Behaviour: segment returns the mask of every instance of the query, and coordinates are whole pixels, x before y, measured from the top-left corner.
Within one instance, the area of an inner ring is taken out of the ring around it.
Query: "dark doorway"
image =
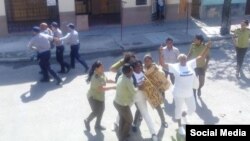
[[[59,17],[58,0],[52,0],[51,3],[47,3],[47,1],[45,0],[5,0],[5,4],[7,17],[8,27],[8,32],[10,33],[17,32],[30,31],[31,27],[35,25],[39,25],[41,22],[45,22],[50,23],[53,21],[59,22]]]
[[[200,12],[201,0],[192,0],[192,5],[191,16],[197,19],[200,19]]]
[[[250,0],[247,0],[246,6],[245,10],[246,9],[245,13],[246,15],[250,15]]]
[[[121,16],[120,14],[121,10],[121,6],[120,4],[121,0],[91,0],[89,18],[89,25],[92,26],[105,25],[120,24],[121,20]]]

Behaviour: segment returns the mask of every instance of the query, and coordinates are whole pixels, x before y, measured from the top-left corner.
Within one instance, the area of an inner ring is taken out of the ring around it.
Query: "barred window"
[[[146,5],[147,4],[147,0],[136,0],[136,5]]]

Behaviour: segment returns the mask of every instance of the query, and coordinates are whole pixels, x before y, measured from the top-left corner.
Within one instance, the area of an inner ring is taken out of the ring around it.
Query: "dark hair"
[[[131,59],[131,58],[135,58],[135,57],[134,53],[130,52],[125,52],[124,55],[124,63],[130,63]]]
[[[247,20],[243,20],[244,23],[248,26],[249,25],[249,21]]]
[[[132,66],[134,70],[136,67],[136,66],[141,65],[142,65],[142,61],[138,60],[134,61],[136,62],[133,62]]]
[[[123,65],[122,70],[123,74],[127,74],[131,72],[131,65],[127,63]]]
[[[93,63],[90,70],[88,74],[88,77],[86,81],[88,84],[90,82],[93,75],[97,67],[98,69],[102,64],[98,59],[97,61]]]
[[[171,38],[167,38],[166,41],[168,42],[169,41],[173,42],[173,39]]]
[[[202,44],[204,42],[204,38],[203,35],[199,34],[195,36],[196,39],[200,41],[201,41]]]
[[[71,29],[75,29],[75,25],[72,23],[70,23],[66,26],[69,27]]]
[[[32,26],[32,31],[36,33],[39,33],[41,29],[39,28],[41,27],[35,26],[33,28]]]
[[[51,25],[52,27],[57,28],[59,27],[57,22],[52,22]]]

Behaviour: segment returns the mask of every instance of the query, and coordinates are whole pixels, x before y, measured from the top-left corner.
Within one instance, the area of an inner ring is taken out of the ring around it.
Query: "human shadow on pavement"
[[[36,84],[32,84],[29,91],[21,95],[20,97],[23,103],[26,103],[38,100],[40,99],[47,94],[47,92],[60,88],[62,87],[60,86],[59,86],[52,82],[45,83],[37,82]]]
[[[138,128],[136,133],[135,131],[133,135],[134,139],[134,140],[139,141],[152,141],[152,138],[142,138],[142,135],[140,129]],[[163,138],[165,132],[165,128],[163,127],[161,127],[157,134],[158,141],[164,141]]]
[[[244,73],[244,72],[239,73],[241,74],[241,76],[238,80],[238,83],[239,87],[243,89],[248,88],[250,87],[250,78],[247,78],[245,74]]]
[[[104,141],[104,135],[101,131],[97,130],[95,130],[96,134],[94,136],[91,132],[87,131],[84,131],[84,134],[87,136],[88,140],[89,141]]]
[[[196,105],[196,112],[199,117],[204,121],[204,124],[215,124],[219,122],[219,118],[215,116],[214,116],[212,112],[204,102],[200,96],[197,100]],[[199,105],[198,101],[199,99],[200,103]]]
[[[171,104],[166,98],[164,101],[164,110],[167,115],[169,115],[169,117],[172,117],[172,120],[175,121],[174,116],[174,112],[175,106],[174,101],[173,99]]]

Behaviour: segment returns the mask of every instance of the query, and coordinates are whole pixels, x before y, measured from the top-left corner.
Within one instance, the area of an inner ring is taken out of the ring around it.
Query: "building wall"
[[[0,0],[0,24],[1,22],[0,27],[0,32],[1,30],[0,35],[0,36],[7,35],[8,34],[7,21],[6,17],[5,4],[4,0]]]
[[[65,26],[69,23],[73,23],[76,24],[76,20],[75,7],[75,0],[58,0],[59,7],[60,21],[61,27],[63,31],[67,31],[67,27]]]

